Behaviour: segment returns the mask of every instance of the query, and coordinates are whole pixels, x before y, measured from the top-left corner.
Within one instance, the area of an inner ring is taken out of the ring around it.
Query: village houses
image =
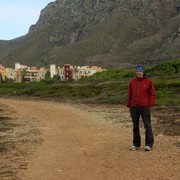
[[[69,64],[65,64],[64,67],[62,67],[58,66],[57,69],[55,64],[51,64],[49,69],[44,69],[46,68],[42,67],[39,69],[36,68],[38,67],[29,67],[25,65],[23,65],[17,62],[16,64],[15,62],[15,69],[10,68],[6,68],[2,65],[0,63],[0,69],[1,77],[2,81],[6,81],[6,80],[14,82],[38,82],[45,78],[46,73],[49,71],[50,73],[50,77],[52,78],[55,76],[59,76],[61,80],[68,80],[72,79],[77,80],[82,78],[83,77],[87,77],[92,75],[98,72],[101,72],[107,69],[102,69],[101,67],[93,66],[92,67],[86,66],[76,66],[74,67]]]

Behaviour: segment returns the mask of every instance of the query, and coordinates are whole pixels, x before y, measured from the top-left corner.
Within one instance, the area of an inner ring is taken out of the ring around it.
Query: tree
[[[24,69],[21,71],[22,77],[22,82],[25,82],[26,81],[25,77],[27,72],[26,69]]]
[[[2,81],[2,75],[0,71],[0,84]]]
[[[54,75],[54,77],[53,78],[57,80],[60,80],[60,76],[58,75]]]
[[[45,75],[45,79],[52,77],[51,76],[50,71],[47,71]]]

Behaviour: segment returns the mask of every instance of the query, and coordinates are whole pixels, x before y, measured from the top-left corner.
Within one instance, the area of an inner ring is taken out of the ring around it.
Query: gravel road
[[[121,105],[99,105],[75,104],[54,102],[39,100],[27,100],[0,98],[0,118],[1,124],[0,133],[0,179],[4,180],[8,179],[25,180],[122,180],[136,179],[139,180],[144,179],[169,180],[167,179],[176,180],[180,179],[180,150],[178,146],[180,142],[179,136],[166,136],[160,133],[155,133],[155,146],[151,152],[144,152],[144,143],[139,151],[132,152],[128,150],[132,144],[132,127],[131,120],[128,109]],[[142,123],[141,126],[142,142],[144,142],[144,131]],[[156,125],[156,117],[151,124]]]

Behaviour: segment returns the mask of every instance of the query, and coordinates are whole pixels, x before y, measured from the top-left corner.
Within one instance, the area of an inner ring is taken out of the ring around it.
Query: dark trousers
[[[154,143],[154,139],[151,124],[151,120],[150,109],[149,107],[135,108],[131,107],[130,110],[131,115],[133,123],[133,145],[137,147],[140,147],[141,145],[141,139],[139,127],[139,121],[140,115],[141,115],[144,125],[145,130],[146,128],[145,135],[145,145],[148,146],[152,147]]]

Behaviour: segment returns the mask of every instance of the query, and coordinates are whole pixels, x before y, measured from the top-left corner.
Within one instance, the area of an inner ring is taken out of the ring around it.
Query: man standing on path
[[[142,66],[137,66],[136,69],[137,78],[133,79],[130,81],[128,94],[127,107],[130,107],[130,111],[133,123],[133,146],[129,149],[132,151],[137,150],[140,148],[141,144],[141,140],[139,128],[139,120],[141,114],[141,116],[146,130],[145,135],[145,151],[151,151],[152,148],[154,143],[154,139],[151,125],[151,121],[150,108],[154,107],[155,100],[155,96],[156,98],[154,87],[150,79],[145,78],[145,68]]]

